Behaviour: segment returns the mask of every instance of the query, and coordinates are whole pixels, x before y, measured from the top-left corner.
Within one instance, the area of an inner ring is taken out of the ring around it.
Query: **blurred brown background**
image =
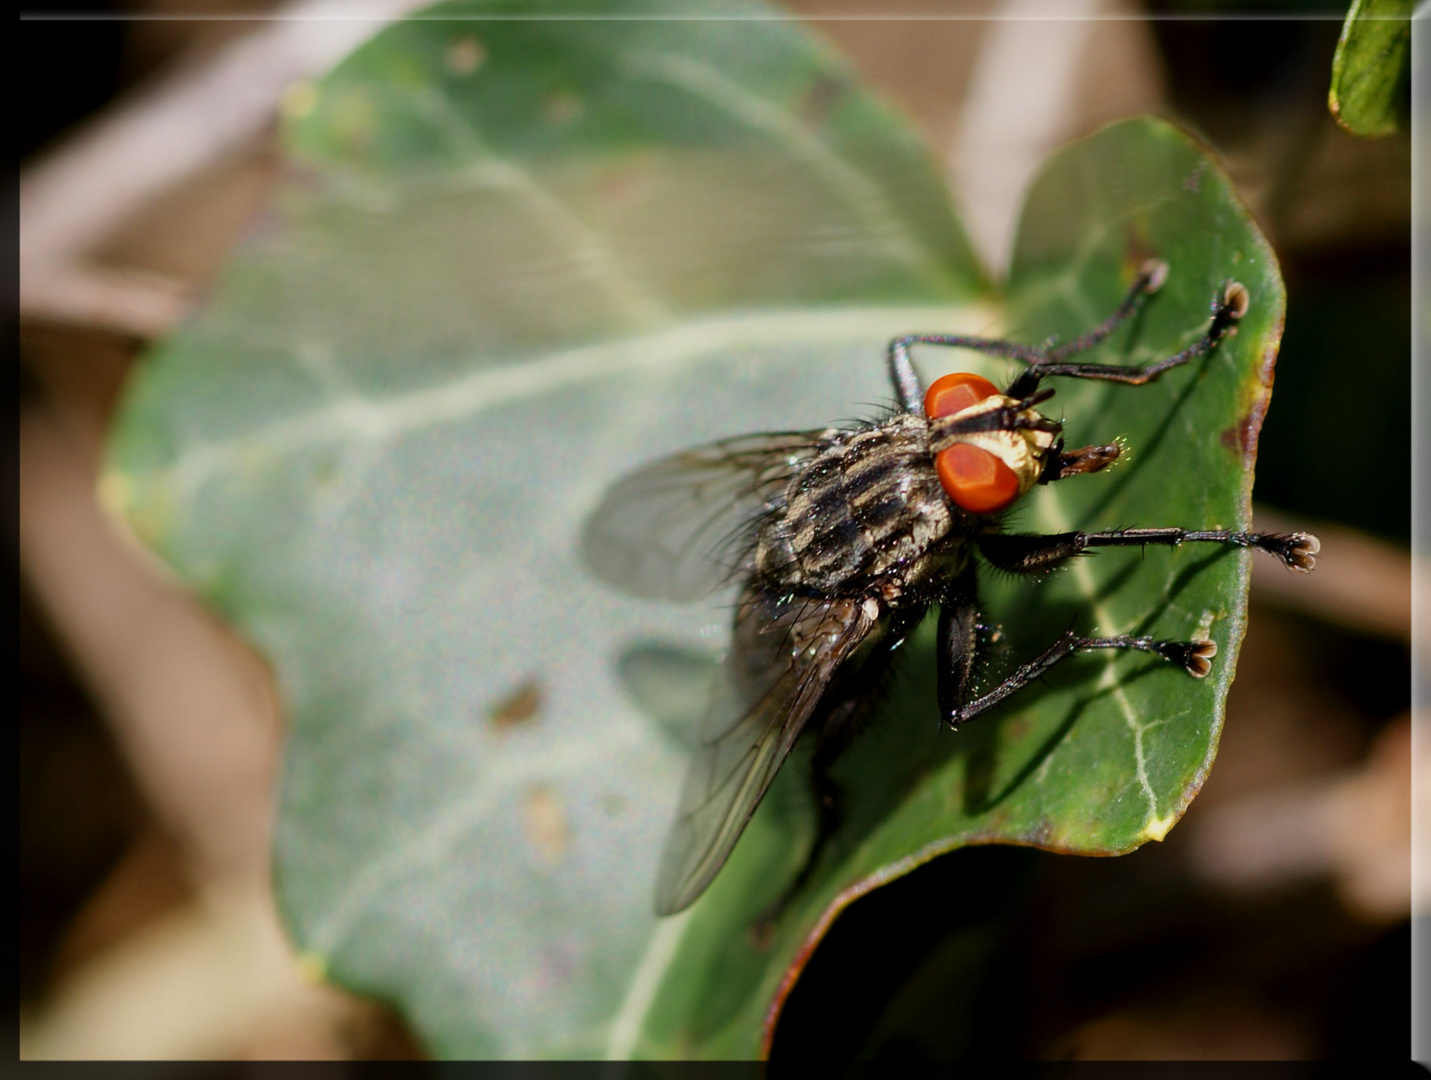
[[[1182,122],[1215,148],[1274,244],[1288,284],[1288,324],[1258,469],[1259,527],[1311,527],[1325,542],[1317,574],[1296,580],[1265,559],[1256,565],[1252,617],[1217,764],[1203,793],[1167,841],[1118,860],[1071,859],[1005,847],[955,852],[858,904],[840,920],[787,1006],[773,1055],[871,1057],[1287,1058],[1405,1056],[1409,1035],[1410,654],[1409,463],[1410,145],[1405,137],[1361,141],[1336,129],[1324,104],[1343,4],[1278,19],[1226,19],[1215,4],[1116,0],[911,2],[876,20],[867,4],[804,0],[795,4],[913,119],[946,163],[972,238],[991,266],[1003,263],[1024,182],[1051,149],[1116,117],[1149,112]],[[126,375],[144,348],[195,303],[275,173],[274,128],[284,88],[347,48],[331,24],[193,16],[333,11],[322,3],[110,0],[87,10],[118,18],[22,22],[20,416],[21,863],[20,1018],[24,1057],[411,1057],[422,1051],[390,1010],[312,983],[290,957],[267,889],[268,835],[283,721],[264,666],[107,524],[94,497],[100,448]]]

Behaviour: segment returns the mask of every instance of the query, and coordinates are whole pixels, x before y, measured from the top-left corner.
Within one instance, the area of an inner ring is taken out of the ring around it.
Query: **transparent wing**
[[[750,546],[750,531],[761,508],[786,485],[798,463],[824,447],[828,438],[822,431],[741,436],[665,458],[620,479],[606,494],[583,528],[582,551],[589,566],[605,581],[640,596],[681,601],[699,599],[732,580]]]
[[[753,589],[744,594],[736,616],[734,640],[718,688],[701,725],[697,747],[681,796],[677,816],[663,853],[657,881],[656,907],[659,915],[672,914],[688,906],[701,894],[723,865],[836,672],[876,625],[857,601],[778,597]]]

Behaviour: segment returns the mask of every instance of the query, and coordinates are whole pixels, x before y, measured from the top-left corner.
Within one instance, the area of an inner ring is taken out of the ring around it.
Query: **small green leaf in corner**
[[[1341,33],[1333,61],[1329,109],[1339,125],[1351,133],[1367,137],[1380,137],[1402,129],[1409,114],[1410,22],[1413,0],[1353,0]]]

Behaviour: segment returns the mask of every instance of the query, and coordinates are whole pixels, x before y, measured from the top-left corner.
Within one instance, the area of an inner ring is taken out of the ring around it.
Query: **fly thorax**
[[[882,424],[848,433],[800,469],[761,527],[755,551],[755,569],[766,582],[805,586],[836,595],[862,581],[894,571],[918,558],[950,528],[950,511],[928,458],[928,431],[923,418],[901,413]]]

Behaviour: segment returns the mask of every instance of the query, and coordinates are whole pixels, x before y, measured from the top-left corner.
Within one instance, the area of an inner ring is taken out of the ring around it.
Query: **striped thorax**
[[[801,468],[764,519],[756,538],[755,570],[770,586],[803,588],[830,595],[851,595],[878,585],[891,599],[907,584],[917,583],[934,567],[927,565],[950,532],[956,512],[943,493],[930,456],[929,429],[924,418],[903,412],[875,427],[850,432],[830,430],[828,447]]]

